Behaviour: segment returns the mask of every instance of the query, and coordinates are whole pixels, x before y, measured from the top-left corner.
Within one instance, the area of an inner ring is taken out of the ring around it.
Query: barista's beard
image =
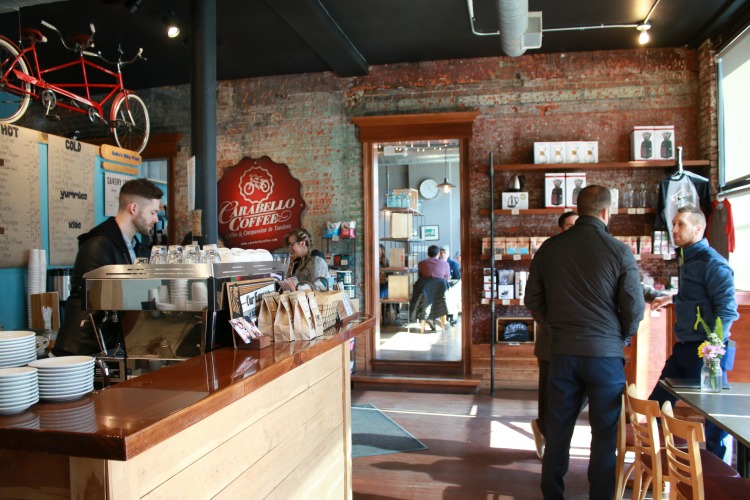
[[[145,236],[149,236],[151,234],[151,230],[153,226],[147,219],[140,214],[134,219],[134,225],[138,233]]]

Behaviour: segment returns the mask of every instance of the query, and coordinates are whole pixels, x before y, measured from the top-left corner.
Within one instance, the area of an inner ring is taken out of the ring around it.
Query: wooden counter
[[[0,497],[39,498],[144,498],[202,498],[220,496],[228,498],[297,497],[301,496],[351,498],[350,375],[349,339],[374,327],[374,318],[363,315],[346,323],[334,337],[305,342],[279,343],[261,351],[221,349],[116,385],[69,403],[38,403],[21,415],[0,417]]]

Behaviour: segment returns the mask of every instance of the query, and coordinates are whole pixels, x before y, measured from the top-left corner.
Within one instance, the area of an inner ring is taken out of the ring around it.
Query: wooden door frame
[[[379,282],[378,237],[376,230],[380,209],[375,205],[378,198],[378,179],[375,171],[376,143],[423,140],[459,139],[460,169],[460,235],[462,254],[462,263],[461,267],[463,312],[462,317],[462,360],[464,376],[471,376],[472,316],[470,306],[472,261],[470,249],[470,209],[471,205],[469,148],[473,123],[479,111],[359,117],[351,119],[359,129],[359,137],[362,145],[364,197],[364,226],[363,231],[364,243],[363,250],[365,263],[363,293],[365,313],[374,316],[378,325],[380,320],[379,293]],[[370,334],[365,352],[365,363],[368,371],[373,369],[376,337]]]

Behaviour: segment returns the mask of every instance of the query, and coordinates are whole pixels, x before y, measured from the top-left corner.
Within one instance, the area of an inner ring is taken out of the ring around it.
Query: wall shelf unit
[[[672,168],[676,166],[674,160],[660,160],[658,161],[637,161],[615,162],[585,163],[558,163],[536,164],[495,164],[493,167],[494,171],[501,172],[512,170],[535,171],[556,171],[579,170],[603,170],[636,169]],[[710,167],[710,160],[684,160],[682,166],[695,168],[706,167]]]

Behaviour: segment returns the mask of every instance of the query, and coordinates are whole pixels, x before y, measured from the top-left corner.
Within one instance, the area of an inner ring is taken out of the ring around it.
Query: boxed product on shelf
[[[662,236],[663,231],[654,231],[652,235],[652,254],[661,254]]]
[[[528,272],[524,271],[519,271],[514,273],[514,278],[515,298],[519,299],[523,299],[525,295],[526,284],[528,276]]]
[[[653,126],[654,159],[661,160],[675,159],[675,132],[674,125],[670,125],[666,126]]]
[[[505,253],[509,255],[514,255],[518,254],[518,237],[505,237]]]
[[[388,299],[409,300],[409,286],[410,284],[408,275],[389,275],[387,279],[388,283]]]
[[[529,209],[529,199],[528,192],[503,192],[501,195],[501,208],[505,210],[512,209]]]
[[[679,286],[679,277],[677,276],[670,276],[670,289],[673,290],[677,290]]]
[[[496,273],[495,269],[491,268],[483,268],[483,283],[491,283],[496,275]]]
[[[639,254],[652,254],[652,238],[649,236],[641,236],[639,239]]]
[[[406,267],[405,260],[405,248],[398,248],[394,247],[389,249],[389,263],[391,267]]]
[[[550,150],[549,163],[565,163],[567,155],[567,142],[549,142]]]
[[[568,207],[573,208],[577,207],[577,199],[580,192],[586,185],[586,173],[565,173],[565,191],[566,195],[565,197],[566,201],[565,206]]]
[[[543,164],[550,163],[550,142],[534,142],[534,164]]]
[[[533,256],[541,246],[549,237],[543,236],[531,236],[530,239],[530,254]]]
[[[582,142],[578,141],[567,141],[566,144],[566,163],[580,163],[583,161],[582,154]]]
[[[584,163],[596,163],[599,161],[598,150],[598,141],[582,141],[582,148],[579,152],[580,155],[582,155],[581,161]]]
[[[401,196],[401,199],[406,201],[401,203],[401,208],[409,208],[413,210],[418,210],[418,201],[419,199],[418,190],[409,188],[405,189],[394,189],[393,193],[396,197]]]
[[[513,283],[508,285],[498,285],[497,290],[496,298],[503,300],[511,299],[515,299],[514,291],[515,293],[515,287]]]
[[[484,292],[490,291],[493,287],[494,288],[496,289],[496,285],[487,281],[482,284],[483,286],[483,288],[482,288]],[[490,278],[489,275],[488,278]]]
[[[563,207],[565,203],[565,173],[545,173],[545,201],[544,206],[547,208],[556,208]]]
[[[631,160],[654,160],[654,153],[653,140],[654,130],[653,126],[635,126],[630,136],[631,140]]]
[[[637,254],[638,252],[638,237],[636,236],[629,236],[627,237],[626,238],[626,244],[630,247],[633,254]]]
[[[495,255],[502,255],[506,253],[506,237],[495,237],[494,239]],[[488,237],[483,237],[482,246],[482,255],[490,255],[491,251],[490,238]]]
[[[530,237],[517,237],[517,246],[518,254],[523,255],[530,255]]]
[[[393,213],[391,215],[391,238],[410,238],[413,234],[413,217],[411,214]]]

